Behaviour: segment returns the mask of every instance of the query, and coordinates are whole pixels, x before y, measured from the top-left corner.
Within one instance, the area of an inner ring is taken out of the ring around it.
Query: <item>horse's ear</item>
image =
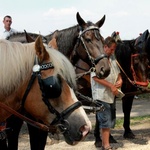
[[[77,12],[76,17],[77,21],[79,25],[79,26],[83,27],[87,24],[86,23],[81,17],[79,13],[80,12]]]
[[[101,20],[99,20],[96,24],[99,28],[104,24],[106,16],[105,18],[105,15],[104,15]]]
[[[27,42],[30,43],[36,41],[28,34],[27,34],[26,30],[24,30]]]
[[[58,49],[56,38],[52,38],[50,42],[48,43],[48,47],[49,46],[55,49]]]
[[[40,61],[40,62],[44,62],[43,61],[48,59],[49,57],[48,53],[45,48],[43,44],[42,37],[40,36],[38,36],[35,42],[35,46],[36,54],[38,57]]]

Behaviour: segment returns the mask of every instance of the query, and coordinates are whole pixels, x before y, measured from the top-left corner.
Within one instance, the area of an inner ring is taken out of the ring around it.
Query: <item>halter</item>
[[[132,54],[131,57],[131,68],[132,72],[133,80],[130,79],[121,66],[117,60],[116,61],[117,64],[121,70],[127,78],[129,82],[133,85],[142,89],[143,87],[147,86],[149,82],[148,81],[144,82],[140,82],[136,80],[136,75],[133,65],[133,57],[135,57],[139,55],[140,54]]]
[[[60,128],[61,132],[67,132],[69,129],[69,124],[66,119],[73,111],[77,109],[82,105],[80,101],[76,102],[60,113],[52,106],[48,99],[50,98],[46,94],[44,90],[44,86],[41,78],[41,74],[40,71],[43,70],[53,69],[54,67],[54,65],[50,62],[45,64],[39,65],[37,63],[37,56],[35,61],[36,63],[33,67],[33,72],[32,76],[25,93],[23,99],[23,103],[21,104],[24,104],[26,98],[29,92],[29,91],[31,88],[33,82],[36,77],[38,78],[38,82],[40,86],[40,88],[42,92],[42,98],[44,102],[47,106],[49,111],[53,114],[57,116],[56,117],[50,124],[51,125],[59,124],[57,126]],[[57,96],[59,97],[58,94]],[[56,96],[55,98],[57,98]],[[67,127],[66,125],[67,123]]]
[[[78,39],[80,39],[84,47],[90,61],[91,61],[92,67],[96,67],[94,66],[102,59],[108,56],[104,54],[103,54],[94,59],[92,58],[86,45],[84,41],[83,34],[88,31],[91,30],[98,30],[99,32],[99,28],[95,26],[89,26],[89,27],[82,31],[81,29],[79,33]]]
[[[139,52],[138,54],[132,54],[131,57],[131,68],[132,74],[134,81],[135,84],[141,86],[147,86],[149,82],[148,81],[144,82],[137,81],[137,77],[133,66],[133,57],[135,57],[139,56]]]

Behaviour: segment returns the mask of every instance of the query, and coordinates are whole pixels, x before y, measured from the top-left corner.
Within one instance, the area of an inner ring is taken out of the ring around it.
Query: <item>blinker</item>
[[[51,76],[45,79],[40,79],[42,80],[43,92],[45,93],[45,97],[48,98],[56,98],[60,96],[62,91],[61,84],[61,78],[60,80],[59,76]]]

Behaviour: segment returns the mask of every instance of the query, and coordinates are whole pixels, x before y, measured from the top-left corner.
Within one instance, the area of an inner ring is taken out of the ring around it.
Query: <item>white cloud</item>
[[[51,17],[60,16],[58,17],[63,16],[68,16],[73,15],[77,12],[76,8],[72,7],[71,8],[67,8],[57,9],[51,8],[46,12],[43,13],[43,16],[48,17],[50,17],[53,16]]]

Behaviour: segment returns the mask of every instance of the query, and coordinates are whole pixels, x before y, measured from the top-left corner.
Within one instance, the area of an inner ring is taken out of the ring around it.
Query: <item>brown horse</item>
[[[88,118],[76,97],[73,90],[76,86],[74,68],[65,56],[58,51],[54,50],[43,44],[41,37],[38,37],[36,41],[30,44],[23,44],[16,42],[10,42],[6,40],[0,40],[0,56],[1,62],[0,67],[1,71],[0,90],[0,109],[0,122],[5,121],[12,114],[4,108],[3,104],[9,107],[14,110],[19,110],[21,106],[37,120],[41,122],[47,126],[47,132],[53,126],[59,129],[63,134],[67,143],[72,145],[76,144],[80,141],[87,135],[91,128],[91,123]]]

